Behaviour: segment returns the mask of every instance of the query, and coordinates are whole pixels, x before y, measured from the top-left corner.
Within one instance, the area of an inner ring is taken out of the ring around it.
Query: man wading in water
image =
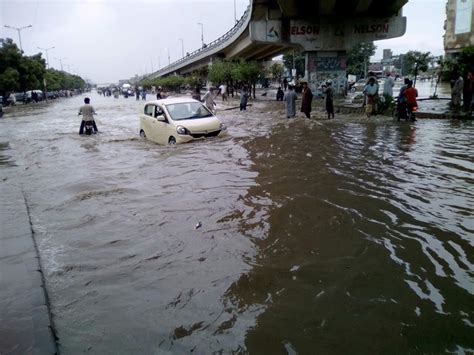
[[[307,118],[310,118],[311,106],[313,95],[311,91],[306,82],[303,82],[303,90],[302,101],[301,112],[303,112]]]

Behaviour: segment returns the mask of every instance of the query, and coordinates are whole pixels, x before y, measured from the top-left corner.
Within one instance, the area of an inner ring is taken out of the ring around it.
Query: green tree
[[[432,57],[430,52],[409,51],[403,57],[404,69],[406,69],[401,72],[414,76],[414,85],[416,85],[416,78],[418,73],[427,71],[429,67],[430,62],[432,61]]]
[[[8,68],[0,74],[0,92],[4,95],[9,92],[14,91],[18,91],[20,87],[19,84],[19,78],[20,76],[17,70],[13,68]]]
[[[296,70],[296,75],[300,77],[303,77],[305,73],[305,53],[303,52],[297,52],[292,50],[284,54],[283,57],[284,66],[290,73],[294,66]]]
[[[233,82],[233,77],[234,63],[227,61],[221,60],[213,62],[209,69],[208,75],[208,79],[214,84],[225,83],[229,84]]]
[[[353,48],[347,52],[347,73],[355,75],[359,78],[365,78],[368,65],[370,64],[370,57],[374,55],[377,47],[371,41],[366,43],[359,43],[353,46]]]
[[[284,67],[282,64],[278,63],[271,64],[270,71],[272,78],[278,82],[280,82],[282,78],[284,71]]]

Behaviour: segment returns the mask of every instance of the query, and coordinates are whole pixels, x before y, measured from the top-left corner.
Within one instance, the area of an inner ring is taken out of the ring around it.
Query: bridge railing
[[[230,30],[220,37],[201,48],[189,53],[184,57],[177,60],[163,68],[154,73],[149,76],[151,77],[155,77],[168,73],[174,69],[172,68],[178,69],[183,63],[212,50],[224,43],[228,40],[240,30],[244,24],[247,24],[251,11],[251,5],[249,5],[241,17]]]

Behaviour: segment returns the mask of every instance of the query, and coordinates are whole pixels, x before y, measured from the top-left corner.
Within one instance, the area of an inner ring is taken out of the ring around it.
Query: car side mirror
[[[166,120],[165,116],[164,115],[160,115],[155,118],[159,121],[165,122]]]

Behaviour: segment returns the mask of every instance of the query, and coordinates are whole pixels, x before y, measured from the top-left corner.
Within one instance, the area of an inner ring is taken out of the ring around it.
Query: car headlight
[[[182,135],[189,134],[188,130],[185,127],[181,126],[177,126],[176,130],[178,134]]]
[[[226,130],[227,128],[225,124],[224,123],[220,123],[220,130]]]

